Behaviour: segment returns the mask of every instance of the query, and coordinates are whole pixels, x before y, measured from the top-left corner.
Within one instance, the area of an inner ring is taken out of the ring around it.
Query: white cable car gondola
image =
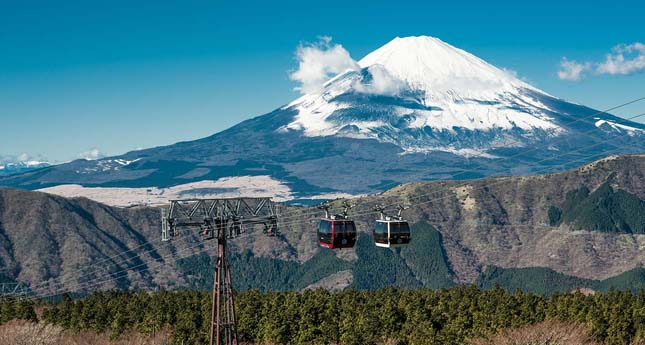
[[[411,240],[410,229],[407,221],[403,221],[401,213],[406,208],[400,207],[396,216],[387,216],[384,212],[384,207],[378,205],[374,210],[380,213],[380,219],[376,220],[375,226],[373,230],[373,235],[376,246],[387,248],[403,246],[408,244]]]

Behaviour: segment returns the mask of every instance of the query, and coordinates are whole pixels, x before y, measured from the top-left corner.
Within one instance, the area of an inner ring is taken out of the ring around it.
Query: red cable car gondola
[[[332,249],[353,248],[356,242],[356,229],[354,221],[348,218],[348,212],[351,207],[347,202],[343,202],[344,210],[342,214],[331,216],[329,212],[329,205],[325,204],[319,206],[319,208],[325,210],[325,217],[320,219],[317,229],[317,233],[320,246]]]

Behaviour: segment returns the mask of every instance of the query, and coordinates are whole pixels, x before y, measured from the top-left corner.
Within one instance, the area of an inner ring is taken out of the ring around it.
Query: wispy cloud
[[[628,45],[621,44],[612,48],[612,53],[606,54],[604,62],[587,62],[581,63],[563,58],[559,66],[558,77],[563,80],[577,81],[586,77],[588,73],[595,75],[627,75],[640,72],[645,71],[645,44],[638,42]]]
[[[84,152],[79,153],[78,157],[82,159],[89,160],[96,160],[105,157],[105,155],[97,148],[93,148],[89,150]]]
[[[332,37],[322,36],[318,42],[307,44],[301,44],[296,51],[296,57],[299,64],[298,69],[290,74],[290,78],[295,81],[300,82],[300,86],[295,88],[304,94],[309,93],[316,92],[321,90],[325,82],[335,75],[348,70],[356,70],[360,69],[356,61],[352,59],[348,51],[341,44],[331,44]]]
[[[558,72],[558,77],[562,80],[577,81],[583,78],[584,74],[592,68],[591,63],[579,63],[573,60],[569,60],[566,58],[562,58],[560,65],[560,69]]]
[[[601,74],[609,74],[613,75],[618,74],[627,75],[645,70],[645,44],[638,42],[630,45],[620,45],[613,48],[613,54],[607,54],[604,62],[598,65],[596,71]]]
[[[318,92],[322,90],[325,83],[337,74],[348,71],[360,71],[361,69],[357,61],[351,58],[350,54],[341,44],[332,44],[332,38],[328,36],[322,36],[319,41],[315,43],[301,44],[296,51],[296,57],[298,61],[298,69],[290,73],[290,78],[301,85],[295,88],[303,94]],[[364,80],[357,81],[353,86],[354,91],[362,93],[385,95],[396,95],[404,88],[405,83],[388,72],[383,66],[373,65],[368,68],[370,77]]]
[[[368,67],[368,71],[371,76],[370,80],[366,82],[365,81],[357,83],[354,86],[355,90],[362,93],[391,96],[399,94],[405,86],[405,83],[391,74],[381,65],[373,65]]]

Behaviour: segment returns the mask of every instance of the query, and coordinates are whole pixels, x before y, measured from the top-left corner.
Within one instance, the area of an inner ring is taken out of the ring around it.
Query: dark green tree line
[[[483,291],[475,286],[461,286],[439,290],[419,289],[413,290],[392,288],[369,291],[348,290],[335,293],[320,289],[301,292],[278,292],[262,293],[254,289],[236,295],[240,339],[248,343],[296,344],[461,344],[467,339],[496,333],[503,329],[519,327],[551,319],[587,324],[595,338],[608,344],[625,344],[635,339],[645,337],[645,292],[613,291],[591,295],[584,295],[580,293],[554,294],[550,297],[519,292],[509,292],[498,287]],[[197,291],[123,292],[99,292],[83,299],[73,300],[66,297],[55,303],[4,300],[0,302],[0,322],[6,322],[12,319],[36,320],[35,308],[42,308],[44,320],[75,332],[86,330],[109,333],[115,338],[132,331],[150,335],[162,329],[171,329],[173,342],[177,344],[202,344],[207,342],[210,322],[210,293]]]

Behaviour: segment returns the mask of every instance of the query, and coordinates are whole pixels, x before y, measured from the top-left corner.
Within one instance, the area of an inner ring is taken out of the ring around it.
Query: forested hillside
[[[283,292],[263,293],[253,290],[237,295],[236,306],[239,323],[238,331],[241,342],[259,344],[439,344],[443,345],[464,344],[466,340],[498,333],[500,330],[538,323],[545,320],[559,320],[583,324],[589,330],[592,337],[608,345],[626,344],[645,337],[645,292],[611,292],[593,295],[573,294],[557,294],[550,297],[516,292],[511,293],[498,288],[481,290],[471,285],[440,290],[418,289],[388,289],[373,291],[348,290],[334,293],[320,289],[301,292]],[[173,292],[162,291],[157,293],[135,292],[105,292],[75,301],[66,298],[55,304],[6,300],[0,302],[0,323],[13,318],[37,319],[34,307],[42,311],[42,319],[76,332],[87,330],[107,332],[115,339],[134,330],[149,335],[164,329],[171,329],[173,344],[203,344],[207,342],[211,297],[208,292],[187,291]]]
[[[461,284],[499,284],[505,287],[548,293],[582,287],[604,290],[595,281],[608,281],[630,289],[641,286],[638,278],[606,280],[633,270],[645,262],[645,238],[642,213],[645,196],[645,155],[609,157],[570,171],[538,176],[506,177],[460,181],[421,182],[399,186],[380,194],[351,199],[360,236],[356,248],[333,252],[318,247],[314,228],[320,213],[315,207],[279,205],[281,236],[267,237],[257,232],[229,242],[235,288],[283,291],[308,287],[374,289],[392,286],[438,288]],[[212,242],[202,242],[195,231],[187,229],[171,242],[160,241],[160,209],[146,207],[124,208],[110,207],[83,198],[71,199],[16,189],[0,189],[0,266],[3,281],[27,283],[35,294],[43,295],[117,288],[168,289],[190,287],[206,289],[211,284],[210,255],[214,254]],[[371,236],[376,204],[413,206],[402,214],[413,225],[411,245],[394,250],[374,247]],[[331,202],[336,211],[342,200]],[[524,274],[531,268],[540,274]]]
[[[614,191],[609,180],[592,192],[585,186],[573,191],[568,192],[562,209],[552,206],[549,210],[549,225],[558,225],[565,223],[578,230],[591,230],[620,233],[636,233],[641,234],[645,233],[645,202],[635,195],[622,190]]]
[[[511,292],[517,290],[545,295],[549,295],[582,289],[589,289],[595,291],[606,292],[612,289],[621,290],[637,291],[645,287],[645,269],[638,267],[613,277],[603,280],[586,279],[573,276],[565,275],[547,268],[540,267],[518,268],[510,268],[506,269],[492,266],[486,269],[482,274],[477,284],[480,288],[487,289],[498,286]]]
[[[246,250],[240,254],[234,252],[229,258],[235,279],[234,284],[237,290],[257,289],[264,291],[280,291],[301,290],[331,275],[347,271],[351,273],[352,279],[344,287],[366,290],[380,289],[392,286],[414,288],[418,287],[439,288],[455,285],[451,278],[451,272],[441,245],[440,233],[428,224],[423,222],[411,226],[416,235],[415,239],[409,246],[395,250],[374,247],[372,237],[361,233],[357,242],[355,252],[358,258],[353,261],[340,260],[331,249],[322,248],[310,259],[302,264],[296,262],[264,257],[254,257],[250,251]],[[178,266],[190,279],[192,288],[211,289],[213,280],[213,266],[215,258],[202,255],[177,261]]]
[[[441,242],[440,233],[427,223],[417,223],[411,229],[417,236],[409,246],[395,250],[374,247],[370,236],[361,235],[357,243],[356,253],[358,258],[352,262],[338,259],[330,249],[322,249],[313,257],[302,265],[291,261],[262,257],[255,257],[248,250],[240,254],[235,253],[230,257],[234,278],[234,287],[241,291],[256,289],[260,291],[286,291],[301,290],[309,287],[316,282],[338,273],[351,272],[354,280],[345,282],[345,286],[340,286],[331,284],[322,286],[332,289],[346,287],[361,290],[373,290],[391,287],[420,288],[444,288],[456,285],[451,278],[453,274],[445,257]],[[476,282],[477,287],[488,289],[498,286],[512,292],[517,289],[527,292],[546,295],[568,292],[578,289],[590,289],[596,291],[607,291],[611,289],[637,291],[645,286],[645,269],[640,266],[616,276],[603,280],[586,279],[563,274],[547,268],[539,267],[517,268],[505,268],[490,266],[483,270]],[[212,289],[214,258],[204,255],[178,260],[179,268],[188,276],[191,288],[203,290]]]

